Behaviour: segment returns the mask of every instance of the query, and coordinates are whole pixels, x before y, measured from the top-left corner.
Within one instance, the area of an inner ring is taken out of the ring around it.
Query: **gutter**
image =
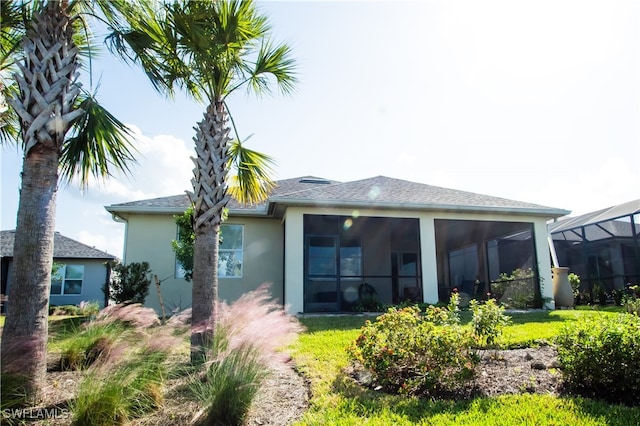
[[[368,202],[324,201],[318,202],[314,202],[307,199],[302,199],[280,198],[276,197],[269,200],[269,204],[281,203],[285,205],[292,206],[325,207],[362,208],[392,210],[392,209],[418,211],[434,211],[453,212],[476,213],[492,213],[542,216],[546,218],[551,218],[569,215],[570,211],[561,209],[524,207],[523,208],[513,207],[487,206],[473,206],[441,204],[434,204],[430,205],[424,204],[394,203],[381,203],[377,204]]]

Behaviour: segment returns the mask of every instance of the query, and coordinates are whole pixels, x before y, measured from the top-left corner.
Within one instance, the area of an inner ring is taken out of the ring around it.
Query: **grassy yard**
[[[301,319],[307,329],[293,349],[295,358],[302,372],[310,379],[312,389],[311,407],[298,425],[322,425],[327,424],[350,425],[386,425],[390,424],[405,425],[421,424],[428,425],[511,425],[515,424],[534,425],[625,425],[640,424],[640,408],[615,406],[580,398],[559,398],[548,395],[518,395],[493,398],[481,398],[470,401],[437,401],[388,395],[362,388],[345,375],[342,370],[349,364],[345,348],[355,338],[367,318],[360,316],[346,317],[314,317]],[[579,320],[587,316],[612,315],[616,313],[606,310],[568,310],[511,314],[513,324],[505,330],[500,342],[505,347],[525,347],[551,340],[566,323]],[[463,322],[469,322],[469,313],[463,313]]]

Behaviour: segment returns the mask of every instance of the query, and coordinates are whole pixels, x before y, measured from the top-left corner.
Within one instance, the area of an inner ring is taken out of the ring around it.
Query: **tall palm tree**
[[[9,391],[22,393],[28,402],[36,402],[41,399],[46,370],[46,354],[48,307],[52,266],[56,200],[59,179],[70,180],[77,175],[81,185],[86,186],[90,177],[108,177],[113,169],[128,171],[128,163],[133,160],[133,150],[126,127],[100,106],[92,95],[82,91],[78,78],[82,51],[92,39],[80,13],[94,13],[94,5],[98,5],[103,17],[116,19],[120,8],[126,15],[133,12],[133,5],[125,2],[46,0],[20,1],[2,0],[2,10],[17,13],[3,15],[0,45],[2,49],[2,69],[18,68],[13,75],[18,86],[6,87],[7,102],[19,120],[19,142],[24,154],[13,259],[14,271],[10,285],[11,291],[1,343],[3,386],[11,379],[11,389],[3,388],[3,396]],[[8,131],[0,141],[7,143],[12,135]],[[10,83],[3,76],[2,83]]]
[[[182,90],[207,106],[203,118],[196,126],[193,191],[188,193],[193,204],[195,233],[192,298],[192,360],[198,359],[206,347],[215,327],[218,292],[218,237],[224,209],[230,198],[228,175],[231,166],[230,153],[232,137],[226,101],[229,95],[244,87],[257,94],[270,93],[272,82],[284,93],[291,92],[296,81],[290,49],[286,44],[274,45],[270,39],[270,29],[266,17],[258,12],[253,1],[227,0],[199,2],[185,0],[169,2],[153,12],[155,19],[141,18],[136,31],[113,33],[112,47],[142,65],[155,88],[161,92],[171,95],[176,89]],[[256,201],[264,197],[270,186],[261,185],[264,176],[255,176],[256,169],[241,168],[238,176],[240,193],[250,190],[246,201]],[[127,50],[125,43],[134,48]]]

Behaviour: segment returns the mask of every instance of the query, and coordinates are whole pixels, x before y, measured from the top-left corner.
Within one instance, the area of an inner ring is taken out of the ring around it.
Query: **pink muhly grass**
[[[284,307],[276,302],[269,293],[269,284],[264,283],[254,291],[245,294],[229,306],[224,301],[219,304],[217,328],[216,333],[225,333],[226,347],[218,357],[224,357],[225,353],[248,346],[254,348],[261,362],[269,366],[277,366],[288,359],[277,351],[293,341],[299,332],[303,331],[303,327],[296,318],[289,315],[285,312]]]
[[[140,304],[130,304],[126,305],[122,304],[118,304],[108,306],[99,312],[95,321],[97,323],[107,323],[115,321],[118,321],[129,324],[137,328],[147,328],[160,324],[157,314],[154,309],[145,307]]]
[[[145,344],[145,352],[150,353],[158,352],[165,353],[169,353],[183,345],[184,339],[180,336],[173,335],[172,329],[163,327],[162,329],[158,329],[152,334],[147,337]]]
[[[192,312],[191,308],[187,308],[172,316],[169,319],[165,324],[172,327],[187,327],[191,322],[191,318]]]

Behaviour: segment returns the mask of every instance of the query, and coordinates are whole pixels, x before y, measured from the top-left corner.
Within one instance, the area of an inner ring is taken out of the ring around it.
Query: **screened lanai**
[[[559,265],[569,267],[571,272],[579,275],[581,282],[581,291],[591,292],[596,284],[608,293],[615,289],[622,289],[629,284],[640,284],[640,199],[575,217],[557,221],[548,226],[553,242]]]
[[[458,291],[463,298],[486,298],[488,293],[505,305],[512,307],[534,307],[540,294],[533,223],[523,222],[484,221],[472,220],[435,220],[435,228],[438,274],[439,300],[448,300],[452,291]]]

